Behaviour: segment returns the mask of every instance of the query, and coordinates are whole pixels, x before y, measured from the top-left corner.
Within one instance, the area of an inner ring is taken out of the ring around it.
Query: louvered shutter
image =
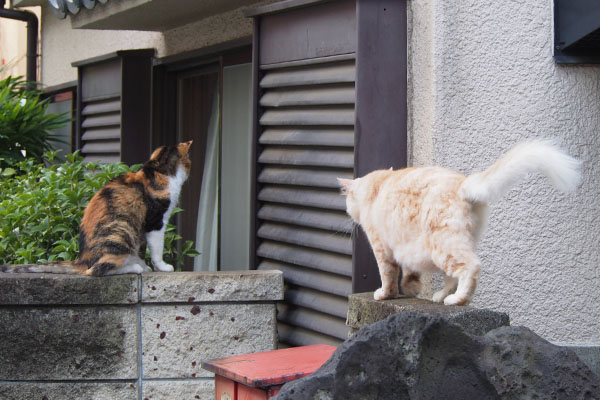
[[[151,114],[151,74],[153,50],[149,49],[120,51],[91,59],[73,63],[78,69],[78,95],[77,114],[78,118],[76,146],[80,151],[86,161],[97,161],[103,163],[111,163],[122,161],[128,164],[141,163],[147,160],[150,151],[151,133],[150,128]]]
[[[256,102],[254,190],[255,210],[252,251],[255,267],[259,269],[278,269],[283,271],[286,284],[285,300],[278,308],[279,332],[281,345],[303,345],[315,343],[338,343],[347,338],[346,317],[348,293],[374,291],[380,284],[377,266],[367,239],[359,229],[351,238],[352,225],[345,213],[345,198],[340,195],[336,178],[362,176],[373,170],[406,167],[407,149],[406,120],[406,0],[330,0],[326,1],[292,1],[264,5],[247,14],[255,18],[254,55]]]
[[[259,102],[261,108],[259,144],[262,150],[258,155],[259,171],[257,178],[260,188],[256,198],[259,202],[257,238],[258,269],[277,269],[283,271],[287,287],[285,301],[278,308],[280,342],[289,345],[301,345],[320,342],[336,344],[347,338],[348,329],[345,324],[347,301],[352,285],[352,259],[351,222],[345,212],[345,199],[340,194],[336,177],[352,178],[354,161],[354,91],[355,69],[353,56],[345,60],[333,59],[296,66],[265,69],[259,84],[262,93]]]
[[[81,125],[81,153],[86,161],[98,161],[104,163],[112,163],[120,161],[121,143],[120,144],[121,132],[121,118],[120,96],[116,96],[103,100],[82,102],[83,107],[81,113],[82,120]]]

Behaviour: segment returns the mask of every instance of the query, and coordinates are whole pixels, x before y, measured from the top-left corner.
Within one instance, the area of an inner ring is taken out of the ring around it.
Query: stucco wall
[[[79,30],[72,30],[69,18],[62,20],[57,19],[51,12],[46,1],[42,7],[41,28],[42,32],[41,39],[41,82],[47,86],[57,85],[77,79],[77,69],[72,67],[70,63],[121,50],[148,48],[155,48],[160,51],[164,48],[164,41],[161,33],[155,32],[127,31]]]
[[[479,247],[483,271],[472,305],[509,312],[512,323],[526,325],[548,340],[572,343],[600,343],[600,252],[598,248],[600,201],[600,66],[557,66],[552,57],[552,1],[513,0],[504,2],[465,0],[451,2],[436,0],[413,0],[409,2],[410,18],[409,114],[412,164],[436,164],[469,173],[486,168],[502,153],[523,139],[540,137],[557,139],[569,153],[583,161],[583,183],[575,194],[559,194],[543,177],[531,176],[491,207],[489,228]]]
[[[41,55],[42,81],[45,85],[50,86],[72,81],[77,79],[77,69],[70,66],[72,62],[82,60],[120,50],[147,48],[155,48],[159,58],[197,49],[252,35],[253,29],[252,19],[244,17],[243,11],[247,8],[266,3],[273,2],[273,0],[264,0],[250,5],[209,17],[165,32],[71,29],[70,19],[58,20],[50,11],[46,3],[42,8],[42,50]]]
[[[10,76],[25,76],[27,68],[27,60],[26,56],[27,48],[27,23],[22,21],[5,18],[0,18],[0,79]],[[33,12],[39,19],[40,13],[40,7],[27,7],[22,10]]]

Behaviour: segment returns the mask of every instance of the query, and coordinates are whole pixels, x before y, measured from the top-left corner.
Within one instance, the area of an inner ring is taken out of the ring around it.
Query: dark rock
[[[456,324],[437,316],[412,313],[401,313],[361,329],[355,336],[343,343],[333,355],[319,370],[305,378],[284,385],[276,399],[358,399],[362,400],[375,399],[434,399],[438,400],[451,399],[600,399],[600,381],[570,350],[551,344],[524,327],[503,327],[493,330],[482,336],[472,335]]]

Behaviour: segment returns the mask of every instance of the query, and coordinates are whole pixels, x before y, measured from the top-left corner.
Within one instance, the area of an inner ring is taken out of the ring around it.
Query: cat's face
[[[338,181],[341,187],[342,194],[346,195],[346,211],[355,222],[359,223],[360,211],[360,178],[354,179],[348,179],[338,178]]]
[[[191,161],[189,157],[189,151],[192,141],[188,141],[174,146],[162,146],[156,149],[152,154],[149,161],[147,163],[159,172],[171,176],[175,176],[180,166],[181,166],[188,175],[191,168]]]

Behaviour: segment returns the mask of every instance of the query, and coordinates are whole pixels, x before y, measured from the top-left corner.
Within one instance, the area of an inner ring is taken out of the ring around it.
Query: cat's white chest
[[[168,188],[170,195],[170,202],[169,207],[167,211],[163,217],[163,222],[166,224],[168,221],[172,212],[177,205],[179,197],[183,184],[187,178],[187,174],[185,170],[182,166],[179,166],[176,175],[173,177],[169,177],[169,181]]]

